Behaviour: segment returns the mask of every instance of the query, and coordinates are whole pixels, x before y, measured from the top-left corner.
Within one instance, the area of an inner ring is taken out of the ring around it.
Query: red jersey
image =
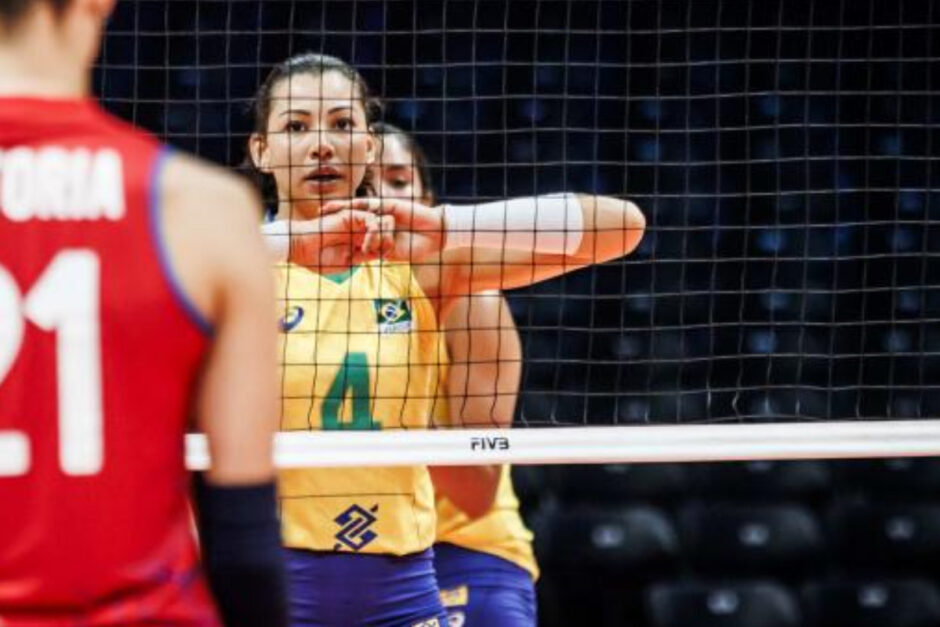
[[[111,117],[90,100],[0,99],[0,626],[132,624],[214,625],[219,623],[200,570],[187,504],[189,480],[184,464],[184,433],[199,367],[208,345],[205,331],[173,281],[160,243],[157,180],[164,151],[155,139]]]

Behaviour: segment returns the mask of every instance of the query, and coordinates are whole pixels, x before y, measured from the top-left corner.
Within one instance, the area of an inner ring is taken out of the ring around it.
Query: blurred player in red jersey
[[[261,206],[246,186],[221,170],[168,151],[153,138],[105,114],[88,96],[90,72],[113,0],[0,0],[0,622],[4,627],[76,625],[218,625],[285,625],[283,564],[279,549],[270,437],[276,427],[275,324],[272,278],[255,224]],[[202,574],[188,513],[189,480],[184,465],[183,435],[191,414],[209,439],[213,465],[196,489],[208,585]]]

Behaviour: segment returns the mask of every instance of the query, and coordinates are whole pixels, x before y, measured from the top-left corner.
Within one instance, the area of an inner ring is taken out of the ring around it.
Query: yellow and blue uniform
[[[538,579],[539,572],[532,548],[533,534],[525,525],[519,512],[519,503],[512,485],[509,465],[503,465],[494,502],[489,512],[478,518],[471,519],[445,497],[437,498],[437,543],[446,543],[489,554],[510,562],[528,573],[532,580]]]
[[[375,262],[359,265],[340,275],[323,276],[292,263],[277,267],[278,293],[282,299],[280,345],[282,391],[281,430],[425,428],[435,413],[447,367],[446,349],[434,310],[412,274],[410,265]],[[437,594],[430,548],[434,540],[436,518],[432,482],[425,466],[412,467],[287,469],[279,472],[280,512],[291,580],[291,608],[293,624],[319,624],[434,625],[441,617],[439,601],[431,602],[429,593]]]
[[[534,583],[539,573],[532,546],[533,535],[521,519],[518,500],[513,489],[509,465],[503,465],[494,502],[489,511],[477,518],[471,519],[445,497],[437,498],[437,536],[434,548],[434,562],[443,602],[454,623],[471,627],[479,626],[498,627],[535,627],[537,618]],[[446,401],[441,401],[436,410],[446,410]]]

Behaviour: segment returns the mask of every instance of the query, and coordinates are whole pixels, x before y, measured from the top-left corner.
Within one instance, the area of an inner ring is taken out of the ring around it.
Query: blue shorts
[[[529,572],[507,560],[485,553],[471,550],[445,543],[434,545],[434,564],[442,597],[448,614],[450,627],[534,627],[537,623],[536,599],[534,582]]]
[[[400,557],[382,555],[317,552],[298,549],[285,549],[289,585],[290,623],[295,626],[342,627],[447,627],[447,616],[442,607],[433,567],[433,552],[429,549],[420,553]]]

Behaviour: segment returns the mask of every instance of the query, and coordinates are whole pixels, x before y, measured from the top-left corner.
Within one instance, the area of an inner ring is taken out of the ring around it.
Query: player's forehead
[[[328,71],[324,73],[299,72],[285,77],[276,82],[271,91],[270,98],[271,105],[270,109],[272,117],[281,115],[288,111],[304,112],[315,116],[342,109],[364,112],[357,86],[347,77],[336,71]]]
[[[386,169],[393,168],[401,169],[406,168],[411,169],[414,165],[414,156],[405,144],[400,135],[396,134],[385,135],[382,140],[382,150],[380,160],[381,165]]]

